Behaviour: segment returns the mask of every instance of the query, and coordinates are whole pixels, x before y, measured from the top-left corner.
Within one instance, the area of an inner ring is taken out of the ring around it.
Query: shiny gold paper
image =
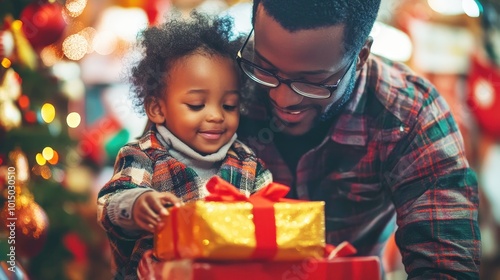
[[[248,202],[212,202],[196,201],[184,205],[171,215],[176,215],[177,225],[172,225],[172,216],[165,218],[165,225],[156,232],[154,238],[154,255],[161,260],[169,260],[174,258],[173,230],[177,230],[177,248],[181,258],[219,260],[250,260],[256,246],[255,227],[253,221],[252,204]],[[294,203],[280,202],[274,204],[277,242],[278,250],[273,260],[299,260],[311,257],[316,258],[321,258],[324,252],[325,242],[324,202],[300,202]]]

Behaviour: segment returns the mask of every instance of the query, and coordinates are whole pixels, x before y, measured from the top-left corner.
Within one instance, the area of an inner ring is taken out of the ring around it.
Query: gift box
[[[218,177],[213,177],[207,184],[207,188],[210,194],[204,201],[191,202],[179,207],[169,208],[170,214],[157,229],[154,236],[154,254],[158,259],[165,260],[186,258],[191,259],[220,260],[285,260],[289,261],[323,257],[325,245],[324,202],[308,202],[288,199],[284,198],[289,188],[283,185],[274,183],[267,186],[248,198],[227,182]]]
[[[252,262],[201,262],[187,259],[170,261],[159,261],[155,259],[151,251],[147,251],[143,256],[139,264],[137,272],[139,279],[150,280],[216,280],[221,279],[256,280],[254,279],[265,280],[285,279],[292,280],[298,279],[305,280],[320,280],[324,279],[335,280],[381,280],[380,262],[378,257],[340,257],[330,260],[309,258],[301,261],[285,262],[251,261]]]

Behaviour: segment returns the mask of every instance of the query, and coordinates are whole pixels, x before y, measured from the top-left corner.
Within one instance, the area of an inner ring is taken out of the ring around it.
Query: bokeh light
[[[40,53],[40,57],[42,61],[43,64],[48,67],[55,65],[57,63],[62,60],[63,56],[64,56],[60,49],[54,45],[50,45],[48,46],[43,48],[41,52]]]
[[[88,43],[84,36],[83,36],[79,34],[75,34],[68,36],[63,42],[62,47],[64,55],[69,59],[74,60],[79,60],[84,57],[87,52],[88,47]]]
[[[46,147],[42,150],[42,154],[44,158],[48,161],[52,159],[54,155],[54,150],[50,147]]]
[[[54,120],[55,116],[56,113],[55,108],[52,104],[48,103],[45,103],[42,107],[40,113],[41,111],[41,116],[44,122],[49,123],[50,123]]]
[[[91,27],[87,27],[83,29],[78,33],[78,34],[82,35],[87,41],[88,48],[87,50],[87,54],[89,54],[93,52],[94,51],[93,46],[93,41],[97,31],[96,30],[95,28]]]
[[[19,103],[20,108],[24,110],[29,108],[30,102],[29,97],[25,95],[21,95],[23,96],[20,96],[18,100],[18,105]]]
[[[37,153],[36,158],[35,158],[38,165],[42,166],[46,164],[46,160],[41,153]]]
[[[87,1],[85,0],[70,0],[66,2],[65,6],[67,10],[69,16],[74,17],[78,17],[84,10],[87,4]]]
[[[53,153],[53,157],[49,160],[48,161],[50,164],[55,165],[58,163],[59,159],[59,153],[58,155],[57,151],[54,150]]]
[[[48,166],[44,165],[45,166],[41,166],[40,170],[40,174],[42,178],[47,179],[48,179],[52,176],[50,168]]]
[[[81,116],[77,112],[73,112],[69,114],[68,115],[66,120],[69,127],[74,128],[78,127],[81,121]]]
[[[7,58],[3,58],[0,64],[3,66],[1,67],[8,68],[11,66],[12,62]]]

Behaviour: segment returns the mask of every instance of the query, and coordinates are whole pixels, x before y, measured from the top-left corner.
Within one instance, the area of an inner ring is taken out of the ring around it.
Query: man
[[[385,243],[397,226],[396,237],[409,278],[430,279],[477,279],[480,261],[480,234],[477,221],[478,198],[476,177],[465,157],[462,138],[445,102],[433,86],[401,64],[395,63],[370,55],[372,39],[368,36],[378,12],[380,1],[374,0],[255,0],[253,10],[253,31],[238,53],[237,60],[242,70],[258,86],[249,93],[250,104],[242,104],[245,115],[239,129],[239,136],[249,144],[266,163],[276,181],[291,186],[291,196],[304,199],[325,201],[327,242],[335,245],[348,240],[357,248],[360,255],[380,255]]]

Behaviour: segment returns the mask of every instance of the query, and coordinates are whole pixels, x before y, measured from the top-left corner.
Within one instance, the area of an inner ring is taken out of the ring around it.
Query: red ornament
[[[62,14],[63,9],[61,5],[57,3],[48,3],[41,1],[37,1],[25,7],[20,16],[21,21],[23,22],[22,29],[26,37],[35,49],[40,49],[57,41],[62,35],[66,26],[66,23]]]
[[[500,140],[500,70],[493,65],[482,62],[476,57],[474,57],[471,64],[471,68],[468,80],[468,94],[467,101],[473,114],[474,114],[478,124],[483,133]]]
[[[35,256],[40,253],[44,246],[46,241],[48,230],[48,218],[44,210],[35,202],[25,196],[21,195],[16,197],[16,203],[15,210],[9,209],[7,204],[5,205],[3,210],[0,215],[3,221],[12,221],[7,218],[16,218],[15,223],[11,225],[8,222],[4,223],[4,230],[6,230],[8,236],[13,236],[15,243],[16,255],[23,257],[30,258]]]

